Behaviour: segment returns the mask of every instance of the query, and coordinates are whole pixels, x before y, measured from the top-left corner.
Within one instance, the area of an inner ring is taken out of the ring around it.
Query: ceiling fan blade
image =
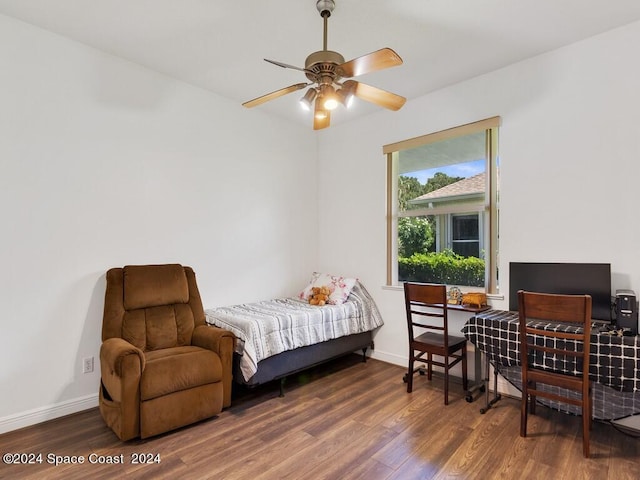
[[[313,126],[314,130],[317,130],[326,128],[330,126],[330,111],[326,111],[326,116],[323,118],[318,118],[318,117],[314,115],[314,124]]]
[[[304,83],[299,83],[275,91],[248,101],[242,104],[245,107],[250,108],[261,104],[279,97],[287,94],[304,88],[310,84]]]
[[[406,98],[378,88],[352,80],[344,82],[343,87],[350,89],[356,97],[394,111],[398,110],[406,103]]]
[[[276,61],[264,58],[265,61],[280,67],[284,68],[293,69],[305,72],[307,72],[307,70],[306,69],[291,65]]]
[[[340,65],[338,69],[342,77],[348,78],[388,68],[402,64],[403,62],[401,58],[396,52],[389,48],[384,48],[346,62]]]

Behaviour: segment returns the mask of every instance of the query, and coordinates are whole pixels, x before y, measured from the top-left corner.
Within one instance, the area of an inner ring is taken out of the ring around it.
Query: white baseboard
[[[92,394],[45,407],[41,407],[16,414],[0,418],[0,434],[9,432],[15,430],[74,413],[93,408],[98,407],[98,394]]]
[[[521,391],[514,386],[503,377],[500,374],[498,377],[498,392],[504,395],[515,398],[521,398]],[[493,389],[493,376],[491,379],[491,389]]]
[[[373,350],[371,353],[371,358],[392,364],[404,367],[406,369],[408,365],[408,357],[377,350]],[[468,373],[470,381],[475,381],[474,366],[474,360],[472,354],[467,357],[469,362],[468,369]],[[460,366],[455,366],[452,374],[455,376],[460,376]],[[442,371],[443,369],[439,367],[434,367],[434,372]],[[423,362],[417,361],[415,366],[418,366]]]
[[[408,358],[403,356],[375,350],[371,351],[371,358],[407,368]],[[514,398],[521,398],[521,392],[504,378],[500,375],[498,375],[497,387],[500,394]],[[473,347],[471,347],[471,352],[468,352],[468,358],[469,362],[468,371],[469,379],[472,381],[476,381],[474,373],[474,364]],[[493,367],[490,368],[489,383],[489,388],[492,392],[494,388]],[[435,371],[441,371],[442,369],[438,367],[435,367]]]
[[[376,350],[372,350],[370,357],[374,359],[382,361],[386,363],[402,366],[406,368],[407,367],[408,359],[404,357],[398,355],[381,352]]]

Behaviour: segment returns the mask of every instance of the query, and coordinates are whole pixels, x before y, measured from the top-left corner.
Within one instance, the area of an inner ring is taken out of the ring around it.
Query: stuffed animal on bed
[[[309,303],[312,305],[322,306],[326,304],[329,298],[330,293],[330,289],[326,286],[319,287],[312,287],[312,293],[309,299]]]

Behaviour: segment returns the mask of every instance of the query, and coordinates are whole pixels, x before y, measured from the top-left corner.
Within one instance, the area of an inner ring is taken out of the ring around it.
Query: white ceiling
[[[302,72],[278,67],[263,61],[267,58],[303,68],[306,55],[322,49],[323,23],[312,0],[0,0],[0,12],[214,92],[239,103],[292,84],[307,81]],[[336,7],[329,21],[328,48],[339,52],[348,60],[385,47],[393,48],[404,60],[404,65],[356,78],[360,81],[413,99],[432,91],[640,19],[640,0],[336,0]],[[301,111],[296,102],[305,91],[298,91],[254,108],[311,125],[310,113]],[[332,116],[333,125],[380,109],[359,100],[349,111],[337,110]]]

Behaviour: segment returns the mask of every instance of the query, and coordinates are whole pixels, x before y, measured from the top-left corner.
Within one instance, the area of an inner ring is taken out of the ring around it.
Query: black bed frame
[[[369,347],[373,350],[373,332],[369,331],[350,335],[280,353],[264,359],[258,363],[258,371],[248,380],[244,379],[239,366],[240,355],[234,354],[234,380],[238,383],[250,387],[254,387],[275,380],[280,380],[280,397],[284,396],[284,385],[288,376],[310,368],[338,357],[362,350],[363,362],[366,362],[366,351]]]

